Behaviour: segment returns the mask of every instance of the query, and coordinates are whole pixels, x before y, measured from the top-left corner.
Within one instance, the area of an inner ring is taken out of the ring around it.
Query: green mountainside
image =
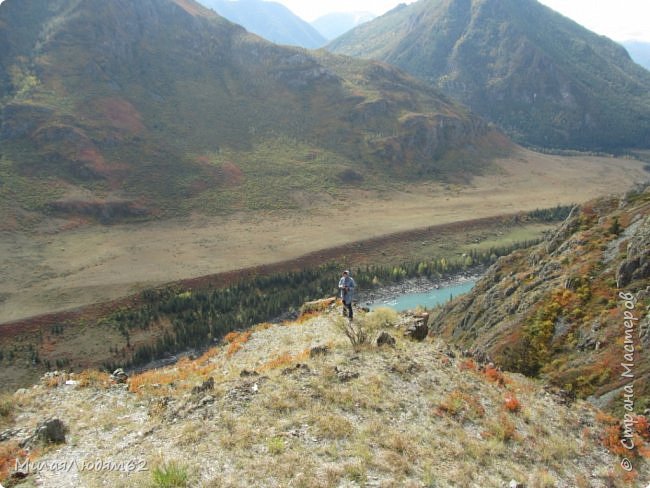
[[[428,86],[384,64],[272,45],[191,0],[22,0],[6,0],[0,7],[0,200],[3,229],[17,228],[45,213],[108,222],[124,219],[174,215],[195,210],[210,213],[297,207],[291,193],[296,190],[337,197],[340,186],[369,186],[417,177],[436,177],[479,172],[489,153],[509,147],[507,142],[485,122]]]
[[[327,40],[311,25],[296,15],[280,3],[263,0],[201,0],[200,3],[216,12],[232,22],[242,25],[248,30],[274,43],[299,46],[307,48],[318,48],[326,44]]]
[[[613,151],[631,147],[647,147],[650,143],[650,73],[634,63],[622,47],[605,37],[597,35],[533,0],[421,0],[407,6],[402,4],[386,14],[343,35],[327,47],[333,52],[385,61],[425,80],[469,106],[472,110],[495,122],[517,141],[541,147]]]
[[[576,208],[555,234],[531,250],[518,251],[497,261],[469,294],[446,305],[433,321],[432,329],[437,336],[445,337],[464,347],[490,355],[506,369],[532,375],[540,375],[572,395],[588,397],[601,407],[622,412],[626,409],[624,393],[633,392],[634,408],[638,413],[650,408],[650,356],[646,353],[650,344],[650,293],[650,187],[642,191],[633,191],[624,197],[597,200]]]

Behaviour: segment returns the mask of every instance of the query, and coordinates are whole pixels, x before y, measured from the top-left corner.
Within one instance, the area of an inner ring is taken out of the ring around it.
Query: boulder
[[[334,370],[339,381],[344,382],[350,381],[350,380],[358,378],[360,376],[358,372],[354,372],[340,369],[336,366],[335,366]]]
[[[250,371],[245,369],[240,372],[240,377],[248,377],[259,376],[259,374],[255,371]]]
[[[416,317],[412,323],[408,325],[404,333],[405,336],[410,337],[419,341],[424,340],[427,336],[429,331],[428,328],[428,313],[426,316]]]
[[[326,345],[320,345],[311,348],[309,354],[311,359],[312,358],[313,358],[320,355],[324,355],[328,353],[330,348]]]
[[[618,288],[623,288],[633,281],[650,278],[650,217],[646,217],[638,227],[634,227],[635,230],[630,237],[625,258],[620,264],[617,270],[616,279]]]
[[[58,444],[66,442],[65,435],[68,430],[64,423],[59,419],[53,418],[55,419],[49,419],[39,424],[32,435],[20,443],[22,447],[30,447],[35,444]]]
[[[126,383],[128,379],[128,375],[126,374],[122,368],[118,368],[111,374],[110,379],[114,382],[118,384],[122,384]]]
[[[214,388],[214,378],[210,377],[208,380],[204,381],[201,385],[193,387],[192,391],[190,392],[193,394],[198,394],[213,390]]]
[[[396,345],[396,339],[393,337],[388,333],[384,331],[382,331],[377,337],[375,340],[377,346],[380,347],[384,345],[387,345],[393,347]]]

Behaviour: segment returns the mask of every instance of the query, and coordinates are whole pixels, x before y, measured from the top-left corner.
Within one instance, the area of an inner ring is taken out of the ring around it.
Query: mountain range
[[[300,18],[283,5],[276,2],[261,0],[200,0],[201,4],[213,10],[230,21],[241,25],[251,32],[257,34],[273,43],[298,46],[309,48],[320,48],[328,41],[316,28]]]
[[[388,65],[276,45],[249,33],[192,0],[113,0],[6,0],[0,8],[0,140],[3,148],[0,157],[0,207],[4,228],[11,229],[49,215],[109,222],[194,212],[220,213],[251,209],[295,208],[294,190],[320,195],[336,195],[342,187],[372,185],[375,181],[479,172],[483,155],[508,148],[503,137],[481,119],[436,90]]]
[[[421,0],[407,6],[402,4],[379,18],[357,27],[330,43],[327,49],[337,53],[385,61],[425,80],[500,126],[517,141],[533,146],[615,151],[630,147],[648,147],[650,139],[650,73],[633,62],[621,46],[606,38],[593,33],[534,0]]]
[[[359,25],[375,18],[376,16],[369,12],[334,12],[322,16],[311,22],[311,25],[317,29],[323,37],[329,40],[333,40],[346,32]]]

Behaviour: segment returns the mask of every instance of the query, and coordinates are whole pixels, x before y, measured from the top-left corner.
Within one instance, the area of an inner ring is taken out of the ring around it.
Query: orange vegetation
[[[505,398],[504,405],[509,412],[514,413],[518,412],[521,408],[521,404],[520,402],[513,393],[508,393]]]
[[[130,377],[128,381],[130,392],[135,393],[147,387],[153,387],[163,392],[162,386],[173,386],[176,390],[188,389],[196,385],[210,375],[217,366],[204,360],[203,356],[195,361],[188,358],[183,358],[179,360],[175,367],[167,369],[153,369]]]
[[[502,372],[493,367],[487,366],[484,372],[485,377],[490,381],[502,386],[506,384],[505,378]]]
[[[95,370],[84,370],[75,377],[80,387],[88,387],[92,386],[95,387],[108,388],[110,385],[110,377],[108,373],[102,372]]]
[[[248,342],[252,334],[252,330],[249,330],[241,333],[239,332],[231,332],[224,337],[224,339],[229,345],[227,350],[227,354],[229,357],[233,355],[242,348],[244,343]]]
[[[0,480],[5,480],[14,469],[16,464],[16,459],[19,458],[22,460],[28,459],[34,459],[36,452],[29,453],[19,446],[18,442],[12,440],[6,442],[0,443]]]
[[[461,371],[475,371],[477,370],[477,366],[473,359],[466,359],[460,363],[458,367]]]
[[[153,370],[147,371],[137,375],[130,377],[128,382],[129,386],[129,391],[133,393],[137,392],[147,386],[158,385],[160,386],[169,385],[179,380],[179,375],[177,371],[173,370],[167,370],[163,371],[155,369]]]
[[[275,369],[308,359],[310,355],[310,349],[308,348],[297,354],[293,355],[286,353],[282,354],[269,361],[258,368],[257,369],[258,372],[269,371],[267,370]]]
[[[631,437],[633,448],[629,449],[622,443],[624,427],[622,421],[607,414],[602,413],[598,413],[596,419],[605,426],[601,439],[602,444],[611,452],[620,456],[638,456],[650,458],[650,434],[649,425],[647,417],[640,415],[633,417],[633,421],[631,429],[632,436]]]

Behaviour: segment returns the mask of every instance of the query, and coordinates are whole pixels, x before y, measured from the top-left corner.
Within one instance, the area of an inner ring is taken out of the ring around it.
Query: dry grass
[[[17,442],[13,441],[6,442],[0,443],[0,479],[4,480],[8,475],[15,465],[15,460],[21,451],[19,447]]]
[[[11,394],[5,393],[0,393],[0,427],[7,424],[12,420],[14,412],[15,404],[15,400]]]
[[[469,393],[456,389],[444,397],[439,404],[437,408],[438,412],[463,419],[473,420],[485,416],[485,410],[478,399]]]
[[[326,411],[321,411],[313,420],[315,429],[318,435],[327,439],[342,439],[351,436],[355,429],[352,423],[346,418],[344,416]]]
[[[502,214],[504,210],[522,211],[586,201],[598,195],[621,192],[644,177],[642,165],[631,160],[584,157],[570,158],[570,165],[565,158],[538,154],[523,150],[511,159],[497,163],[505,170],[498,175],[475,178],[472,186],[410,185],[408,192],[350,192],[349,197],[356,207],[350,214],[348,205],[328,205],[308,213],[296,214],[252,212],[242,216],[208,218],[199,216],[186,220],[154,222],[145,226],[116,225],[107,236],[102,227],[82,227],[58,234],[0,236],[0,252],[6,249],[15,257],[8,264],[0,291],[10,295],[4,303],[0,322],[121,297],[128,289],[143,289],[161,283],[293,258],[320,249],[370,237],[422,227]],[[412,249],[402,246],[401,255],[409,255]],[[40,269],[52,269],[51,273],[43,274]]]
[[[344,339],[334,340],[333,314],[302,323],[300,334],[292,334],[291,352],[283,353],[284,327],[261,331],[232,359],[226,359],[226,348],[240,337],[234,334],[222,349],[224,364],[219,364],[219,353],[179,362],[175,366],[132,376],[130,391],[119,389],[104,390],[101,381],[92,381],[83,389],[40,390],[54,396],[39,404],[39,395],[21,400],[27,410],[56,410],[70,421],[75,444],[44,455],[66,457],[73,450],[85,450],[103,458],[119,443],[127,439],[124,456],[145,452],[164,452],[164,457],[148,454],[150,469],[165,465],[166,460],[180,460],[192,486],[324,487],[370,483],[385,487],[430,486],[500,486],[504,480],[517,479],[529,486],[555,486],[561,481],[570,487],[590,482],[579,477],[597,466],[615,466],[616,458],[605,454],[597,444],[601,430],[585,428],[581,421],[593,422],[595,413],[578,405],[569,409],[540,394],[538,383],[515,375],[506,384],[474,368],[460,368],[461,360],[444,367],[439,343],[402,341],[394,351],[369,346],[355,353]],[[210,376],[215,379],[214,402],[184,416],[182,406],[199,400],[188,391]],[[317,330],[321,335],[327,329],[331,347],[327,354],[310,359],[308,352]],[[87,486],[129,486],[117,474],[103,473]],[[89,400],[99,393],[110,401],[92,415],[82,409],[98,408]],[[241,369],[264,371],[265,379],[240,378]],[[342,382],[334,369],[359,372],[359,378]],[[505,397],[516,398],[522,406],[514,413],[506,409]],[[127,480],[146,485],[153,481],[149,472]],[[248,391],[244,398],[230,399],[230,391]],[[599,417],[614,427],[616,418]],[[309,369],[290,367],[297,362],[305,363]],[[152,432],[141,437],[133,435],[139,431]],[[407,365],[400,371],[394,364]],[[251,394],[251,384],[259,388]]]
[[[87,387],[100,388],[104,389],[109,387],[111,383],[109,374],[105,372],[101,372],[96,370],[85,370],[75,376],[76,381],[77,379],[79,387]]]
[[[485,436],[489,438],[493,438],[500,442],[505,443],[518,440],[520,437],[517,432],[516,424],[504,414],[501,414],[495,419],[490,420],[487,425],[488,429],[485,433]]]
[[[310,355],[310,349],[308,348],[297,354],[293,355],[287,352],[279,355],[268,361],[256,369],[261,373],[271,370],[289,366],[293,364],[301,362],[306,360]]]
[[[371,335],[382,329],[394,327],[398,321],[399,317],[398,313],[393,309],[385,307],[378,307],[377,309],[365,314],[360,317],[361,327],[367,331]]]

